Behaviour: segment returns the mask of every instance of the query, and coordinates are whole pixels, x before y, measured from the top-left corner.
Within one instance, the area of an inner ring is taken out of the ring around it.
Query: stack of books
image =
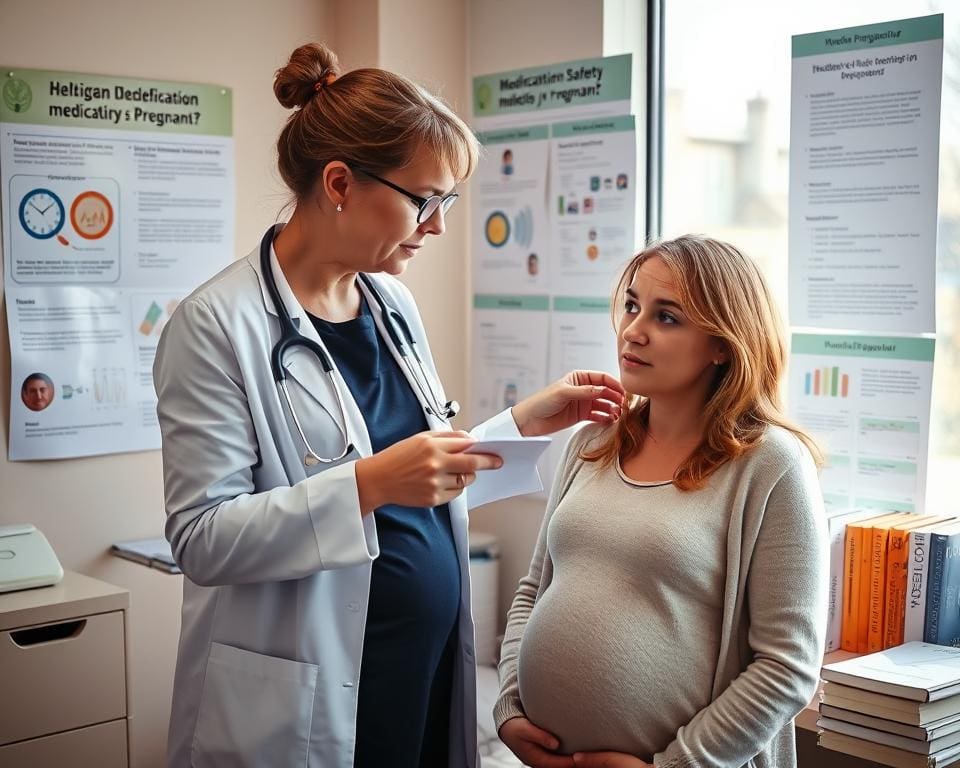
[[[960,762],[960,649],[914,641],[884,651],[825,665],[820,673],[824,681],[818,724],[819,744],[823,747],[897,768],[938,768]]]

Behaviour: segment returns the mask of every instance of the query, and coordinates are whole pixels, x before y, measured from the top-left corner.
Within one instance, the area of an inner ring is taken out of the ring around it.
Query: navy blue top
[[[356,768],[446,768],[448,763],[449,721],[460,592],[460,570],[447,507],[415,508],[390,504],[374,510],[380,554],[373,564],[359,686],[355,760]],[[374,453],[428,428],[423,408],[378,330],[363,296],[360,317],[337,324],[310,316],[363,414]]]

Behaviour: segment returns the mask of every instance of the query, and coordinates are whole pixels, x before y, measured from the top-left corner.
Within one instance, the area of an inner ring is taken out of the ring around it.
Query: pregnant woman
[[[792,720],[815,692],[823,649],[827,595],[826,540],[813,441],[782,416],[777,393],[786,358],[781,328],[771,296],[756,266],[733,246],[710,239],[690,236],[651,245],[632,260],[620,279],[614,302],[621,376],[629,401],[617,425],[588,425],[572,438],[559,468],[528,575],[521,580],[509,614],[500,667],[501,693],[493,714],[502,740],[528,765],[537,768],[718,767],[787,768],[796,764]]]

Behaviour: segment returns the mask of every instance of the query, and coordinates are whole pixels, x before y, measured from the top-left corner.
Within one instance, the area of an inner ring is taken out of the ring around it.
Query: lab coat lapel
[[[302,347],[295,347],[288,352],[284,360],[289,377],[338,424],[341,420],[336,394],[316,355]],[[348,438],[362,456],[369,456],[372,452],[369,435],[363,417],[349,388],[340,373],[332,356],[327,352],[333,368],[333,375],[342,397]],[[271,246],[270,261],[279,295],[299,332],[327,350],[309,317],[296,298],[279,266],[275,252]],[[265,306],[270,315],[277,316],[277,311],[271,300],[260,268],[259,255],[251,260],[259,278]],[[309,414],[297,414],[301,420],[310,419]],[[271,341],[277,343],[278,336]]]
[[[451,430],[449,424],[433,414],[432,409],[428,409],[415,379],[411,374],[401,354],[392,341],[386,326],[386,322],[380,305],[363,280],[358,279],[357,283],[366,298],[379,332],[397,363],[400,370],[406,378],[411,389],[424,412],[429,430],[434,431],[446,431]],[[431,380],[433,390],[442,396],[442,390]],[[419,368],[410,351],[413,368],[419,373]],[[428,366],[424,364],[425,375],[429,376]],[[401,329],[397,328],[398,333],[402,333]]]

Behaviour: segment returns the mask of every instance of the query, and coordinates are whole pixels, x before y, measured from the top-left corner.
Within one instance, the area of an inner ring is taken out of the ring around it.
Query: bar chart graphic
[[[837,366],[828,366],[808,371],[804,374],[804,394],[809,396],[822,397],[834,397],[847,398],[849,394],[850,377]]]

